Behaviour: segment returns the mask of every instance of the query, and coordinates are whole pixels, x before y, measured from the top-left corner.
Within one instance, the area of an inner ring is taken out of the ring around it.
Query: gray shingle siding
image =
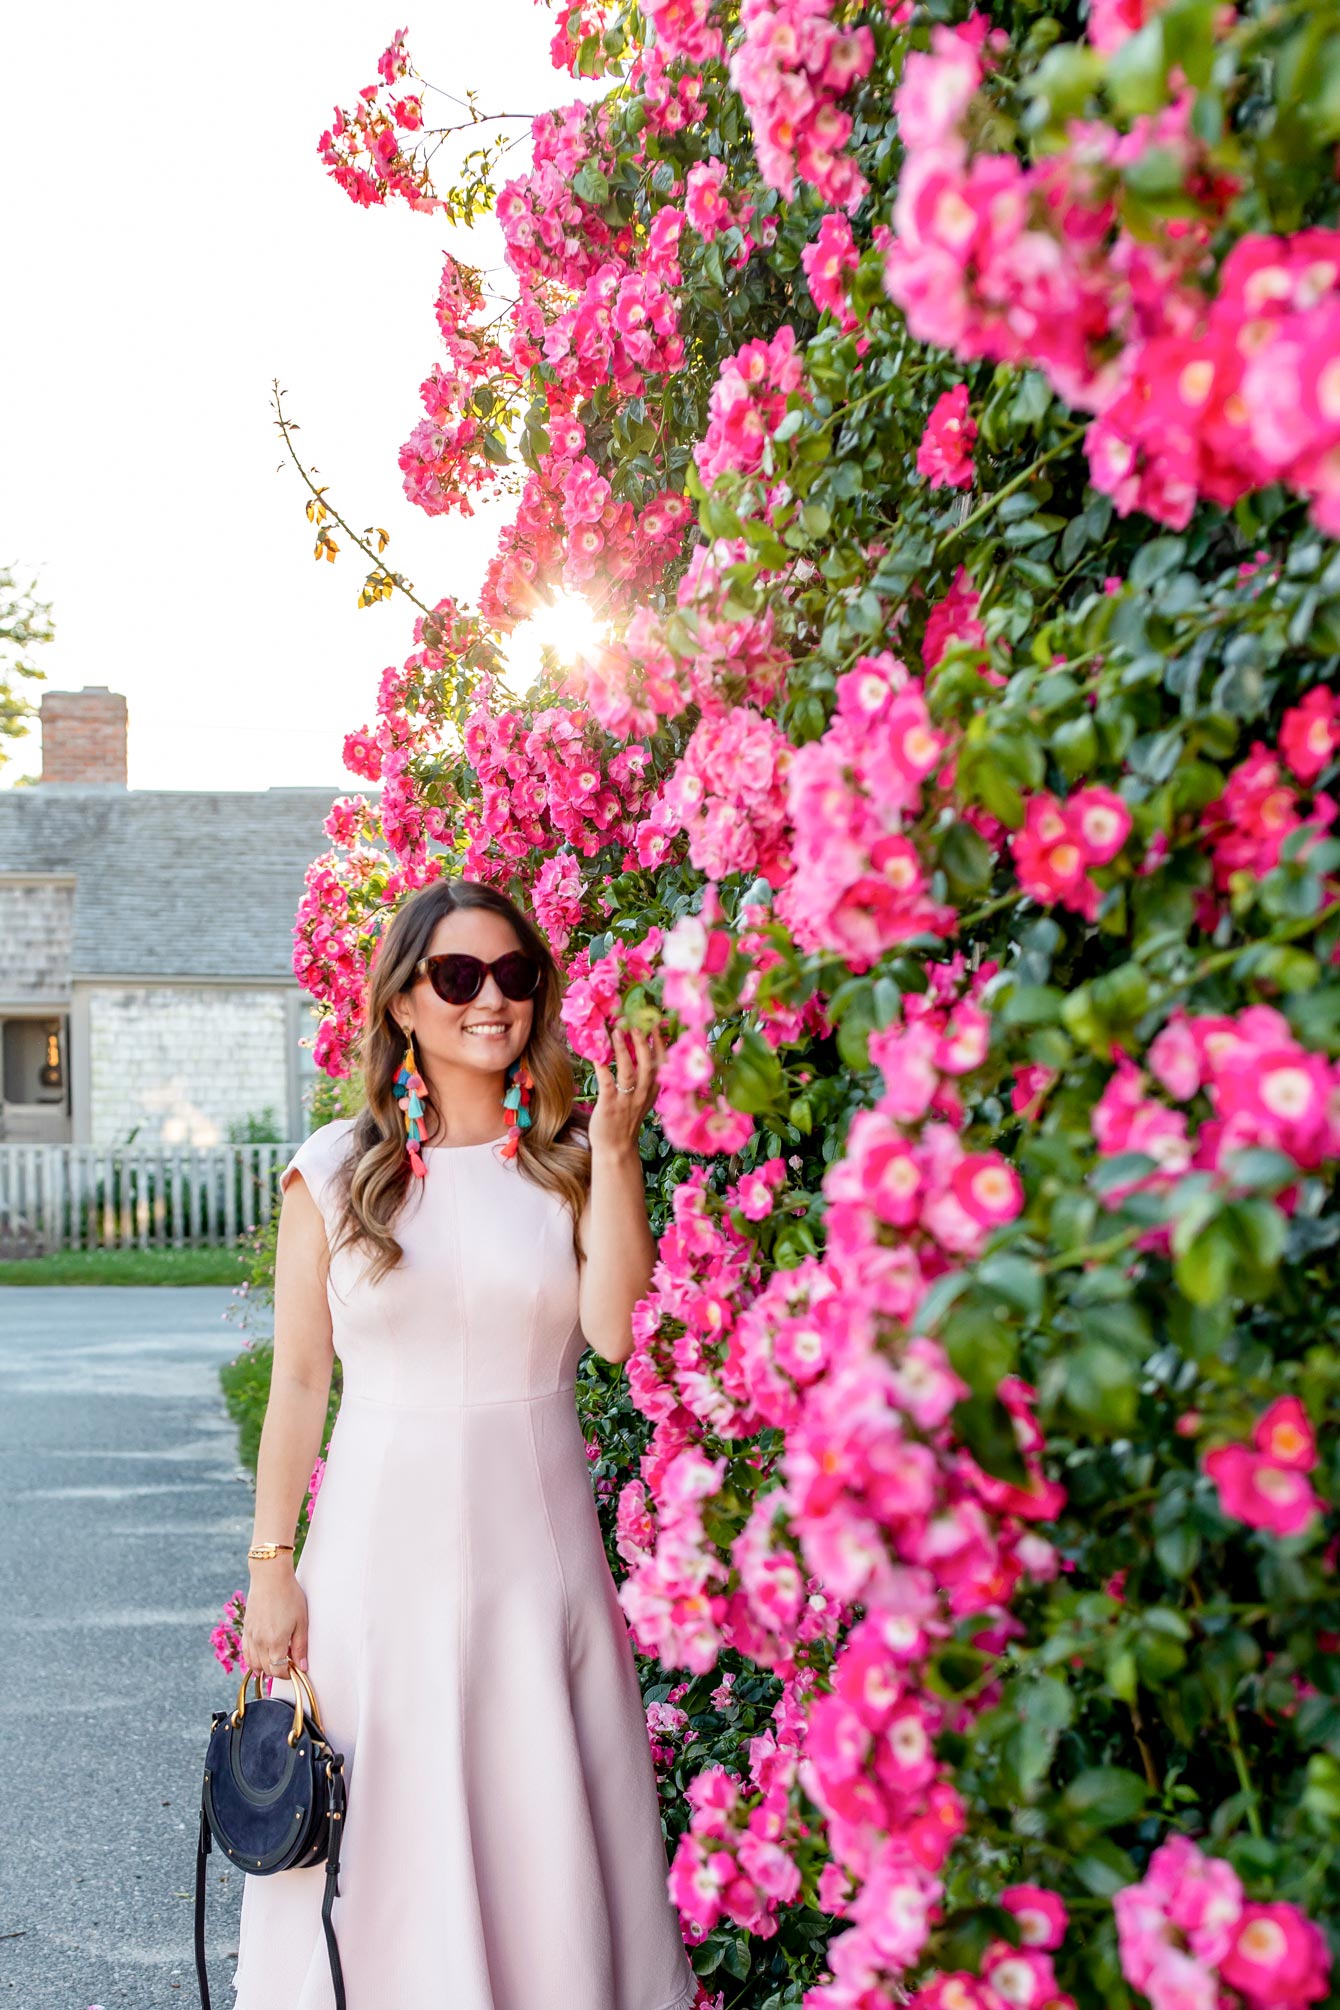
[[[11,1005],[60,1006],[68,1004],[71,995],[70,964],[75,887],[69,880],[52,877],[15,882],[0,876],[0,1001]]]

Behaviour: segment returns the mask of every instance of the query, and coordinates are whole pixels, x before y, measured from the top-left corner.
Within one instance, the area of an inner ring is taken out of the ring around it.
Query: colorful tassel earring
[[[427,1167],[420,1153],[422,1138],[423,1097],[426,1092],[426,1084],[418,1071],[411,1035],[407,1035],[407,1044],[403,1064],[395,1080],[398,1104],[405,1113],[406,1133],[406,1147],[413,1177],[426,1177]]]
[[[501,1148],[503,1158],[514,1158],[519,1147],[520,1131],[530,1126],[531,1120],[529,1108],[530,1094],[534,1085],[532,1076],[523,1056],[519,1056],[505,1071],[509,1084],[503,1099],[505,1121],[509,1127]]]

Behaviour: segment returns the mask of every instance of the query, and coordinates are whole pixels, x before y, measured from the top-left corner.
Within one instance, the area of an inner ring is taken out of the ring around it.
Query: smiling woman
[[[272,1693],[294,1701],[292,1665],[309,1672],[332,1743],[345,1757],[349,1812],[331,1918],[352,2005],[383,1999],[399,2010],[431,2010],[447,1999],[467,2010],[688,2010],[698,1992],[670,1895],[655,1776],[629,1633],[607,1561],[574,1394],[577,1363],[588,1343],[609,1360],[623,1360],[653,1255],[635,1134],[655,1090],[647,1044],[604,1069],[589,1129],[573,1121],[572,1076],[558,1021],[558,972],[529,916],[489,886],[442,880],[411,895],[386,926],[370,972],[363,1054],[367,1108],[314,1130],[286,1167],[276,1264],[274,1373],[257,1468],[255,1537],[264,1544],[290,1536],[326,1409],[333,1356],[342,1362],[343,1390],[309,1533],[295,1566],[284,1551],[253,1562],[242,1643],[246,1666],[277,1677]],[[329,2001],[322,1864],[246,1879],[234,2010],[321,2010]],[[390,1081],[411,1032],[424,1089],[399,1103]],[[533,1074],[523,1128],[503,1086],[523,1056]],[[408,1176],[417,1148],[415,1102],[423,1105],[422,1175]],[[585,1262],[575,1248],[573,1196],[590,1199],[580,1223]],[[380,1236],[345,1234],[370,1218]]]

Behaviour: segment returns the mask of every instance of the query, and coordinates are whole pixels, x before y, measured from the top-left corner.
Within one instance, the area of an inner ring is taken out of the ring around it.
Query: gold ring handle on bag
[[[261,1670],[244,1670],[243,1679],[239,1689],[236,1705],[230,1717],[230,1723],[235,1727],[241,1722],[245,1708],[245,1693],[250,1682],[254,1677],[257,1688],[257,1701],[264,1699]]]
[[[302,1733],[304,1701],[305,1694],[310,1715],[319,1735],[324,1739],[325,1733],[319,1716],[315,1694],[309,1678],[296,1664],[290,1661],[288,1675],[295,1685],[295,1703],[293,1724],[286,1741],[291,1745],[295,1745]],[[257,1687],[257,1700],[265,1700],[262,1688],[263,1671],[246,1669],[239,1690],[236,1705],[229,1722],[235,1727],[242,1722],[245,1712],[245,1695],[250,1682],[254,1677]]]

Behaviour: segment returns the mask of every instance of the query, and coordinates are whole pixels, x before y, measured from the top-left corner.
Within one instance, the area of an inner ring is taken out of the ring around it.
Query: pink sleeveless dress
[[[333,1916],[350,2010],[689,2010],[698,1992],[670,1897],[653,1767],[630,1638],[603,1549],[574,1395],[575,1368],[585,1344],[578,1321],[578,1274],[567,1208],[500,1155],[497,1142],[427,1148],[426,1166],[396,1224],[403,1260],[373,1286],[364,1280],[365,1257],[346,1248],[331,1260],[328,1294],[344,1390],[297,1575],[309,1604],[309,1670],[326,1735],[345,1755],[348,1809]],[[321,1920],[324,1864],[244,1879],[234,2010],[333,2010],[335,2000]],[[333,1181],[354,1121],[340,1118],[308,1136],[280,1177],[300,1169],[333,1234]],[[292,1680],[275,1679],[272,1694],[293,1699]]]

